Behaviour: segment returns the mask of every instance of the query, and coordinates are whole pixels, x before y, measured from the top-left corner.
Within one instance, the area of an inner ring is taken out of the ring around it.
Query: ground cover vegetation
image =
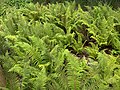
[[[6,90],[120,90],[120,8],[114,8],[110,5],[104,4],[85,6],[84,7],[74,1],[57,2],[51,3],[44,2],[39,4],[35,1],[29,0],[12,0],[7,2],[5,0],[0,6],[0,63],[2,71],[4,75],[4,86],[1,85],[1,89]]]

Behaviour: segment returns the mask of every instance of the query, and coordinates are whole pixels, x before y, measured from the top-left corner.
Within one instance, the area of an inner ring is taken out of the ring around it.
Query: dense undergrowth
[[[66,2],[64,3],[49,4],[45,5],[36,3],[36,4],[31,3],[27,3],[23,6],[18,7],[14,6],[9,6],[1,7],[0,18],[0,61],[4,71],[7,83],[6,89],[13,90],[120,90],[120,9],[114,10],[110,6],[106,5],[102,5],[90,7],[86,7],[85,11],[78,5],[74,2]]]

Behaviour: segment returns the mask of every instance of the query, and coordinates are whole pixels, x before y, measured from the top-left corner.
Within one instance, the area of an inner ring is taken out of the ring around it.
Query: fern
[[[120,88],[119,83],[120,85],[120,57],[119,59],[120,47],[119,26],[120,18],[119,16],[120,12],[113,9],[107,5],[102,5],[90,7],[86,6],[86,11],[82,9],[80,5],[78,5],[74,2],[65,2],[63,3],[59,3],[49,4],[45,5],[41,4],[26,3],[24,7],[22,6],[18,8],[16,7],[12,7],[8,8],[4,11],[4,15],[0,15],[0,41],[1,39],[0,46],[0,61],[6,73],[7,81],[8,79],[8,84],[7,88],[11,90],[20,90],[18,89],[25,90],[119,90]],[[11,88],[11,79],[8,78],[12,76],[12,74],[14,79],[12,80],[15,84],[15,88]]]

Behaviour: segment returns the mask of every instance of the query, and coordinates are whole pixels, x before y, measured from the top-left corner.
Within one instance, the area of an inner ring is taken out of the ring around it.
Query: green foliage
[[[86,11],[83,10],[80,5],[78,5],[74,2],[67,2],[63,3],[49,4],[45,5],[41,4],[26,3],[24,7],[8,7],[0,17],[0,61],[4,69],[7,73],[6,77],[13,75],[15,79],[12,81],[16,81],[13,88],[9,87],[11,86],[9,78],[7,87],[11,90],[17,90],[15,89],[22,90],[120,90],[120,56],[119,58],[120,51],[120,31],[119,27],[120,23],[120,17],[118,16],[120,13],[118,8],[117,12],[107,5],[102,5],[91,7],[86,7]]]

